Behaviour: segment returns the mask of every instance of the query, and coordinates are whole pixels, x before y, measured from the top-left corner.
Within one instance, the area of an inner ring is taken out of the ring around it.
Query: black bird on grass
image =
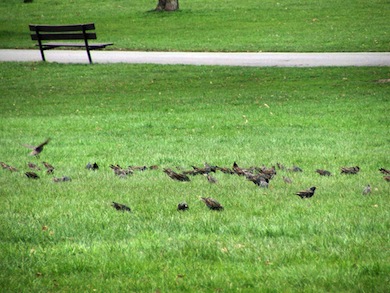
[[[367,195],[371,193],[371,187],[369,183],[363,190],[362,194],[365,195]]]
[[[356,174],[360,171],[360,167],[359,166],[356,166],[352,167],[342,167],[341,170],[341,174]]]
[[[248,172],[249,171],[238,166],[239,165],[235,162],[234,162],[232,167],[235,174],[236,174],[240,176],[246,176],[246,175]]]
[[[390,170],[384,168],[380,168],[379,170],[382,174],[386,175],[390,175]]]
[[[3,169],[8,169],[9,165],[3,162],[0,162],[0,166],[1,165]]]
[[[258,186],[262,188],[267,188],[269,187],[269,183],[268,179],[264,180],[260,180]]]
[[[40,177],[34,172],[26,172],[25,174],[28,178],[33,179],[39,179]]]
[[[17,168],[9,165],[3,162],[0,162],[0,164],[4,170],[5,169],[8,170],[12,172],[17,172],[18,170]]]
[[[215,173],[217,169],[217,166],[208,164],[207,162],[204,162],[204,167],[207,168],[205,169],[210,171],[208,172],[213,172]]]
[[[288,169],[288,171],[295,172],[303,172],[303,170],[299,167],[294,165],[293,167]]]
[[[296,195],[300,196],[302,199],[305,198],[311,198],[313,196],[316,189],[316,187],[311,187],[311,188],[297,192]]]
[[[218,170],[225,174],[234,174],[235,172],[231,169],[226,167],[222,167],[216,166],[216,170]]]
[[[179,211],[185,211],[189,209],[189,207],[187,203],[186,202],[182,202],[178,204],[177,209]]]
[[[171,179],[179,181],[190,181],[189,177],[187,175],[174,172],[173,170],[169,168],[166,168],[162,171],[167,174]]]
[[[94,170],[98,170],[99,168],[98,164],[96,162],[92,164],[89,162],[88,162],[86,166],[86,169],[96,171]]]
[[[45,167],[47,171],[45,172],[48,174],[53,174],[55,167],[50,164],[46,162],[42,162]]]
[[[224,209],[224,208],[218,201],[214,199],[209,197],[205,198],[206,197],[201,197],[201,199],[206,205],[209,209],[213,210],[217,210],[219,211]]]
[[[44,146],[48,144],[50,140],[50,138],[48,139],[42,143],[37,146],[34,146],[26,144],[22,145],[33,150],[31,152],[30,155],[34,156],[38,156],[43,150]]]
[[[322,176],[331,176],[331,173],[329,171],[320,169],[317,169],[316,172],[317,173]]]
[[[117,164],[115,165],[111,164],[110,167],[114,172],[115,174],[116,175],[122,178],[124,178],[128,175],[132,175],[133,173],[133,171],[129,169],[125,169],[120,166]]]
[[[42,162],[46,169],[53,169],[54,171],[54,166],[53,166],[50,164],[44,161]]]
[[[55,182],[62,182],[71,181],[71,178],[67,176],[62,176],[64,177],[54,177],[53,180]]]
[[[128,166],[128,169],[134,171],[139,171],[143,172],[143,171],[147,170],[148,167],[144,165],[145,166]]]
[[[207,174],[211,172],[211,169],[206,167],[202,168],[203,167],[192,166],[193,170],[189,171],[188,175],[189,174],[194,175],[202,175]]]
[[[124,211],[122,212],[126,211],[131,212],[131,209],[127,206],[126,205],[114,202],[113,201],[111,206],[115,208],[115,209],[119,211]]]
[[[214,184],[218,182],[218,180],[214,177],[209,174],[204,174],[204,177],[205,175],[209,183]]]
[[[29,162],[28,163],[28,167],[32,170],[36,170],[40,171],[41,170],[36,164]]]
[[[270,167],[272,168],[267,168],[266,166],[262,166],[260,170],[260,173],[264,174],[268,176],[268,179],[272,179],[276,174],[277,173],[276,170],[275,166]]]
[[[247,180],[251,181],[252,182],[256,185],[263,188],[268,188],[269,180],[270,180],[268,175],[260,173],[256,175],[253,175],[249,173],[247,173],[246,176]]]

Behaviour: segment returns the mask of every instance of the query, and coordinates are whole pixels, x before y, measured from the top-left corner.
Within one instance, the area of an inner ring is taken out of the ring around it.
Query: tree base
[[[155,11],[175,11],[179,9],[179,0],[159,0],[156,9],[155,7]]]

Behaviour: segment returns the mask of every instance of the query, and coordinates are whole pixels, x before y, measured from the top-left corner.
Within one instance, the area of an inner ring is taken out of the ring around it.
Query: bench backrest
[[[96,39],[96,33],[90,31],[95,29],[94,23],[89,23],[85,24],[60,25],[38,25],[30,24],[29,27],[31,32],[31,36],[32,40],[42,41],[49,40],[79,40]]]

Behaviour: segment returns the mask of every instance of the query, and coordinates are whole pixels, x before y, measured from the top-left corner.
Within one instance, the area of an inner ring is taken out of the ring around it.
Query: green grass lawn
[[[18,168],[18,173],[0,169],[0,282],[3,292],[40,291],[155,292],[301,291],[314,292],[388,292],[390,271],[389,234],[390,186],[378,169],[382,167],[389,169],[389,83],[377,81],[389,78],[389,68],[260,68],[138,65],[70,65],[35,63],[1,63],[0,68],[0,160]],[[163,173],[163,167],[191,169],[191,165],[201,166],[205,162],[230,168],[235,160],[242,167],[283,164],[287,167],[297,165],[303,169],[302,174],[279,170],[267,189],[261,189],[243,177],[217,172],[214,176],[220,181],[213,186],[202,176],[191,177],[191,182],[175,182]],[[160,169],[137,172],[124,179],[115,176],[109,164],[132,165],[158,165]],[[38,163],[43,169],[42,160],[55,166],[54,175],[47,175],[44,170],[37,171],[41,179],[32,180],[25,177],[28,162]],[[50,136],[51,140],[38,158],[28,157],[29,150],[21,144],[38,144]],[[224,205],[224,212],[211,211],[198,199],[209,195]],[[303,201],[293,193],[311,186],[317,186],[316,195]],[[362,169],[357,175],[340,175],[340,167],[357,165]],[[133,212],[119,212],[110,206],[112,200],[128,205]],[[87,162],[97,162],[101,168],[95,172],[84,169]],[[177,204],[185,200],[191,209],[185,212],[176,211]],[[314,172],[318,168],[328,169],[334,176],[322,177]],[[73,181],[53,183],[52,176],[69,176]],[[362,196],[362,190],[369,183],[373,188],[370,196]],[[284,184],[282,176],[291,177],[293,184]]]
[[[390,3],[386,0],[373,0],[369,1],[357,0],[320,0],[314,1],[292,0],[284,1],[266,0],[262,1],[252,0],[239,1],[227,0],[223,1],[203,0],[180,1],[180,11],[173,13],[155,13],[146,11],[156,8],[157,0],[139,1],[117,0],[113,1],[101,0],[56,1],[50,0],[35,0],[31,3],[25,3],[21,0],[0,0],[0,48],[34,48],[34,43],[29,36],[28,24],[32,23],[59,24],[96,22],[98,41],[115,43],[110,49],[182,51],[248,51],[255,52],[277,51],[319,52],[326,51],[390,51],[390,21]]]

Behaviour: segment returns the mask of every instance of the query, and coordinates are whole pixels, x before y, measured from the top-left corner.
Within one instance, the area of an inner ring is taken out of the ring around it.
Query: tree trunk
[[[174,11],[179,9],[179,0],[158,0],[158,2],[157,6],[155,10],[158,11]]]

